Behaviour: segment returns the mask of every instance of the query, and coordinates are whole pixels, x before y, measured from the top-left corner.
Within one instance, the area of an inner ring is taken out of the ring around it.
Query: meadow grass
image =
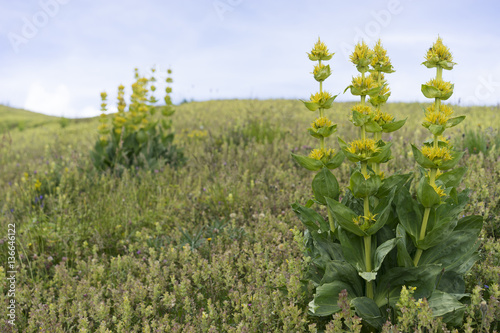
[[[9,112],[8,131],[3,132],[0,157],[1,263],[7,263],[7,224],[16,223],[18,263],[16,298],[18,307],[15,330],[6,323],[5,306],[0,311],[0,330],[7,332],[248,332],[294,331],[305,332],[325,329],[326,321],[307,315],[307,303],[312,297],[313,287],[302,280],[306,263],[301,242],[302,225],[290,208],[292,201],[306,202],[312,194],[310,186],[313,175],[294,163],[289,152],[307,155],[315,141],[302,133],[311,118],[298,100],[228,100],[188,103],[178,106],[173,119],[175,143],[184,148],[188,161],[186,167],[124,173],[120,178],[94,172],[88,153],[97,138],[97,118],[81,121],[70,120],[63,126],[58,119],[39,115],[30,123],[21,112],[18,119]],[[462,330],[477,329],[486,323],[499,330],[498,289],[493,285],[500,280],[500,183],[500,147],[493,145],[486,152],[468,153],[460,164],[469,167],[463,184],[472,190],[465,214],[483,214],[485,222],[481,237],[480,260],[467,277],[467,291],[476,293],[466,315],[469,322]],[[422,104],[389,103],[385,109],[398,119],[411,118],[402,129],[383,138],[393,142],[392,151],[397,158],[382,166],[382,171],[418,171],[408,145],[426,140],[427,132],[419,125],[423,117]],[[500,110],[488,107],[456,107],[454,112],[468,116],[468,129],[484,128],[484,124],[500,124]],[[338,135],[351,140],[356,134],[348,119],[351,103],[334,103],[330,117],[338,124]],[[348,186],[349,164],[345,163],[335,172],[342,188]],[[7,304],[5,270],[0,268],[1,303]],[[465,129],[458,125],[446,133],[465,140]],[[325,330],[335,331],[332,322]],[[484,300],[487,305],[484,312],[480,303]]]

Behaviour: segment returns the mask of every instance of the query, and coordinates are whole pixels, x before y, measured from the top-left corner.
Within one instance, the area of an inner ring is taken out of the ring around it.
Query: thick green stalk
[[[364,237],[365,267],[367,272],[372,272],[371,251],[371,236]],[[373,291],[373,285],[371,281],[366,281],[366,293],[367,297],[373,299],[374,296]],[[369,202],[369,198],[368,196],[364,198],[364,215],[367,219],[370,217]],[[367,169],[367,162],[361,162],[361,168],[362,174],[366,177],[368,176]]]

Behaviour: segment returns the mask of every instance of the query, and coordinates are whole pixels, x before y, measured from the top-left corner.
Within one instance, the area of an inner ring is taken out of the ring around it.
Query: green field
[[[167,167],[151,171],[125,172],[121,177],[96,173],[88,155],[97,138],[98,119],[67,120],[0,106],[0,207],[1,211],[0,256],[1,303],[7,304],[8,224],[15,224],[18,273],[16,277],[16,329],[6,323],[6,306],[0,310],[0,332],[200,332],[312,332],[324,329],[326,320],[307,315],[307,306],[314,292],[313,286],[302,279],[306,264],[299,233],[305,229],[290,207],[293,202],[305,203],[312,196],[311,183],[314,174],[298,166],[290,156],[291,151],[306,155],[315,141],[305,130],[314,117],[298,100],[224,100],[180,104],[172,118],[176,144],[184,149],[188,164],[178,169]],[[478,331],[484,316],[493,316],[491,331],[500,329],[499,296],[492,286],[500,280],[500,109],[493,107],[457,107],[454,114],[468,116],[464,123],[446,132],[457,150],[468,150],[460,164],[469,167],[463,185],[472,189],[465,213],[483,215],[485,221],[480,240],[480,258],[466,278],[466,291],[474,294],[465,315],[474,331]],[[389,103],[385,109],[399,119],[408,118],[406,125],[398,131],[383,136],[392,142],[393,160],[382,166],[384,173],[418,172],[409,144],[422,144],[429,132],[420,125],[423,119],[422,103]],[[349,140],[355,136],[354,127],[348,120],[350,103],[336,103],[328,112],[330,119],[339,124],[337,135]],[[348,184],[351,163],[346,161],[335,172],[343,190]],[[480,303],[496,296],[483,312]],[[339,149],[333,135],[330,144]]]

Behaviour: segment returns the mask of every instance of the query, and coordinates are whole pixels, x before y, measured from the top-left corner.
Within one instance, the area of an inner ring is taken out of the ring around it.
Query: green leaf
[[[417,189],[417,197],[419,202],[426,208],[430,208],[440,203],[441,202],[441,198],[436,192],[432,186],[428,183],[426,178],[422,177],[419,182]]]
[[[382,127],[379,126],[378,123],[373,120],[369,120],[365,125],[365,130],[368,132],[372,132],[370,133],[376,132],[380,132],[382,131]]]
[[[424,155],[422,153],[419,149],[412,144],[412,149],[416,162],[424,168],[430,169],[435,168],[438,166]]]
[[[395,306],[400,296],[400,292],[403,285],[408,286],[417,287],[413,297],[416,299],[429,297],[434,289],[437,278],[441,271],[442,270],[441,265],[420,265],[417,267],[395,267],[386,272],[380,279],[377,286],[374,298],[377,305],[381,307],[389,303],[390,306]]]
[[[395,238],[390,240],[389,240],[380,245],[375,252],[374,257],[374,266],[373,271],[377,272],[380,268],[384,260],[387,255],[397,244],[397,239]]]
[[[335,123],[334,125],[326,127],[319,128],[317,132],[320,136],[321,137],[328,137],[336,131],[337,126]]]
[[[428,301],[434,317],[441,317],[446,324],[453,326],[457,326],[462,324],[465,310],[465,305],[461,303],[453,296],[449,294],[439,290],[435,290],[432,294]]]
[[[328,316],[340,310],[340,308],[337,303],[339,297],[339,293],[345,289],[348,294],[348,298],[352,298],[356,296],[355,290],[351,287],[349,283],[338,281],[333,282],[324,284],[316,288],[316,293],[313,300],[309,304],[309,309],[312,315],[317,316]]]
[[[460,167],[450,171],[446,172],[437,177],[436,180],[438,180],[442,182],[446,188],[451,187],[457,187],[461,182],[467,170],[467,167]]]
[[[371,162],[374,163],[383,163],[387,162],[390,158],[391,154],[390,147],[392,146],[392,143],[393,142],[385,143],[385,144],[379,148],[381,148],[381,150],[378,154],[368,160]]]
[[[292,204],[292,208],[302,222],[311,232],[319,229],[323,232],[330,230],[330,226],[323,218],[323,217],[311,208],[309,208],[302,206],[297,203]]]
[[[457,225],[454,231],[448,235],[445,241],[423,252],[418,265],[436,263],[441,264],[446,271],[450,270],[454,270],[461,266],[464,262],[468,262],[473,257],[479,243],[476,244],[478,236],[482,227],[482,216],[467,216],[458,221]]]
[[[459,124],[464,120],[466,116],[458,116],[460,117],[455,117],[448,120],[446,124],[446,127],[449,128],[453,127]]]
[[[441,136],[444,131],[446,126],[440,125],[431,124],[428,129],[429,129],[432,134],[436,136]]]
[[[363,295],[363,284],[361,279],[359,278],[357,270],[349,263],[345,261],[337,260],[332,260],[327,264],[324,276],[321,282],[323,284],[330,283],[336,281],[340,281],[349,284],[355,292],[356,295]]]
[[[367,297],[356,297],[351,300],[351,304],[354,308],[357,315],[363,319],[368,324],[378,330],[381,329],[382,325],[384,324],[385,320],[382,315],[379,308],[375,302],[371,299]]]
[[[310,111],[314,111],[318,110],[320,106],[316,103],[309,101],[300,100],[304,103],[304,104]]]
[[[441,96],[441,91],[438,89],[432,86],[422,84],[421,86],[421,90],[425,97],[430,98],[440,98]]]
[[[365,272],[366,270],[364,255],[364,242],[363,238],[345,230],[339,227],[338,234],[345,260],[351,264],[359,273]],[[376,245],[372,243],[373,247]]]
[[[412,239],[415,245],[419,236],[422,220],[422,212],[417,202],[414,200],[406,187],[400,189],[396,198],[396,208],[397,214],[400,220],[401,224]]]
[[[337,201],[330,198],[326,198],[327,205],[339,225],[346,230],[359,236],[368,236],[358,225],[354,224],[353,219],[357,218],[357,214],[356,214],[349,208],[345,206]]]
[[[398,224],[396,228],[396,234],[398,242],[397,245],[397,254],[398,266],[403,267],[414,267],[413,261],[408,251],[408,244],[407,239],[406,232],[402,225]]]
[[[457,152],[455,151],[451,153],[452,157],[452,159],[448,161],[444,162],[440,165],[437,167],[441,170],[447,170],[453,168],[460,160],[465,153],[466,152]]]
[[[404,174],[402,175],[396,174],[383,179],[382,184],[376,194],[377,197],[380,198],[387,196],[394,187],[398,188],[408,181],[408,180],[411,176],[410,172],[409,174]]]
[[[438,284],[436,287],[437,289],[450,294],[465,294],[465,282],[462,275],[457,273],[453,271],[445,271],[439,279],[438,277]]]
[[[405,123],[407,119],[403,119],[405,120],[401,120],[388,123],[382,125],[382,128],[383,132],[388,133],[393,132],[401,128]]]
[[[376,220],[374,224],[365,231],[369,236],[374,234],[385,225],[390,215],[392,208],[391,204],[394,197],[395,191],[396,189],[394,188],[389,195],[383,198],[375,208],[372,213],[376,215]]]
[[[324,164],[320,161],[306,156],[298,155],[292,153],[291,155],[298,164],[307,169],[311,171],[317,171],[323,168]]]
[[[352,111],[352,121],[355,126],[362,126],[366,124],[370,119],[370,115],[363,114],[357,111]]]
[[[338,95],[336,95],[330,98],[322,105],[321,106],[322,108],[327,109],[331,108],[333,103],[335,99]]]
[[[456,225],[457,221],[451,216],[440,216],[436,217],[435,211],[431,209],[431,215],[429,223],[424,239],[417,241],[417,247],[423,250],[426,250],[439,244],[448,239],[449,234],[453,230]]]
[[[364,280],[368,282],[376,280],[377,274],[378,273],[373,271],[371,272],[362,272],[358,273]]]
[[[334,198],[332,199],[338,200],[340,192],[338,182],[334,175],[326,168],[322,168],[314,178],[312,182],[312,187],[314,195],[317,201],[324,205],[326,205],[325,197]]]
[[[350,178],[350,184],[349,188],[353,194],[357,198],[362,198],[373,195],[377,192],[381,185],[381,180],[379,176],[371,176],[367,180],[362,173],[357,170],[355,170],[352,174]]]
[[[326,167],[331,170],[338,168],[341,165],[345,158],[345,155],[341,152],[339,152],[333,156],[326,164]]]

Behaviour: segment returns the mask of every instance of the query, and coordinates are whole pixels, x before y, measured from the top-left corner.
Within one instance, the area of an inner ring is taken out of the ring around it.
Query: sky
[[[56,116],[72,118],[95,116],[99,114],[101,91],[107,91],[112,111],[115,105],[117,86],[123,84],[128,92],[134,80],[134,67],[142,74],[150,77],[150,68],[157,68],[157,79],[164,81],[168,67],[173,71],[173,102],[188,100],[270,98],[307,99],[319,86],[311,75],[313,64],[306,56],[319,36],[335,54],[329,62],[333,72],[324,84],[325,89],[338,96],[337,101],[356,100],[349,92],[343,92],[357,72],[355,66],[347,60],[356,43],[363,40],[371,46],[380,38],[396,71],[386,76],[392,92],[390,102],[426,102],[419,86],[435,76],[435,70],[421,65],[427,50],[439,35],[451,50],[457,64],[452,71],[444,71],[443,78],[455,84],[455,91],[449,102],[462,105],[497,105],[500,101],[500,0],[476,1],[379,0],[373,1],[302,0],[105,0],[26,0],[20,1],[0,0],[0,104]],[[159,99],[164,98],[161,90],[155,95]]]

